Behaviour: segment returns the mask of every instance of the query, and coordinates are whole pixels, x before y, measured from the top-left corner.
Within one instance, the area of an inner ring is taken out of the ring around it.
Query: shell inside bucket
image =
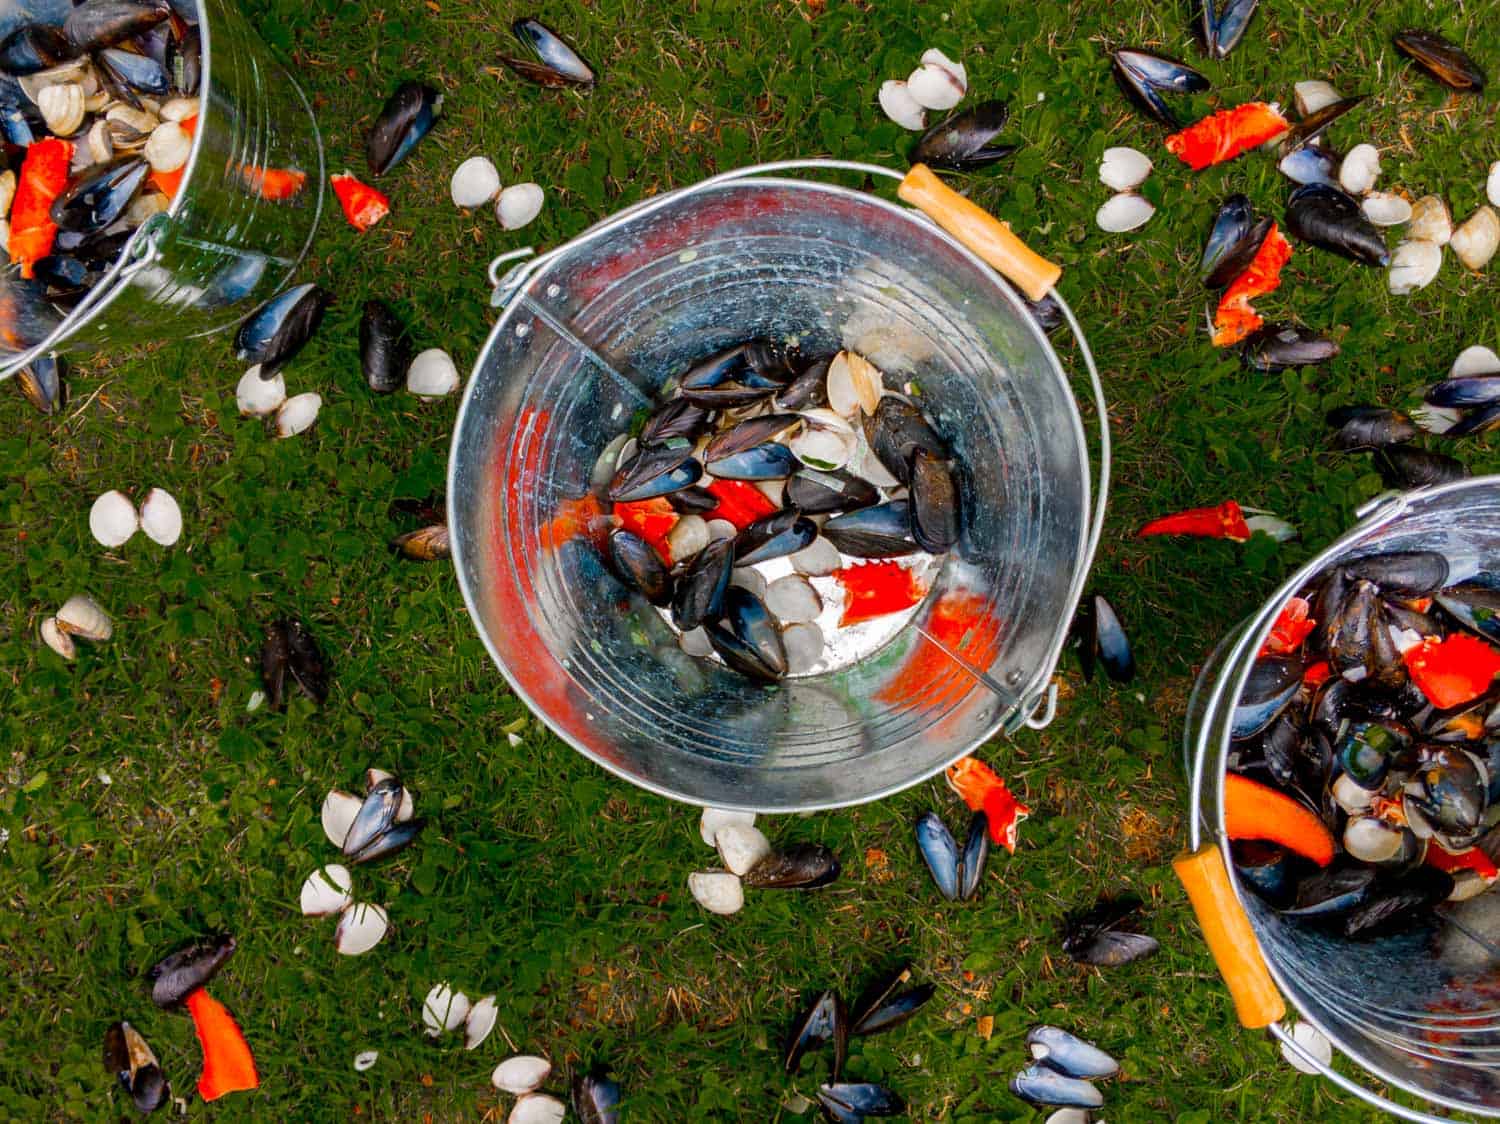
[[[933,774],[988,737],[1044,684],[1070,615],[1090,515],[1087,451],[1079,412],[1056,357],[1009,290],[980,261],[919,218],[873,196],[801,181],[758,180],[716,185],[620,216],[552,262],[508,308],[476,365],[455,432],[448,491],[455,561],[470,612],[498,665],[533,709],[578,750],[642,787],[696,803],[770,811],[834,806],[877,798]],[[752,338],[798,338],[806,354],[856,349],[884,372],[889,386],[915,381],[927,411],[964,465],[964,531],[915,615],[863,657],[821,674],[764,687],[683,653],[659,613],[629,596],[604,565],[589,474],[602,449],[654,401],[667,378],[716,350]]]
[[[1443,1107],[1486,1116],[1500,1116],[1500,892],[1492,889],[1465,902],[1443,904],[1429,920],[1410,929],[1357,941],[1282,916],[1239,879],[1226,843],[1226,861],[1267,962],[1283,993],[1302,1015],[1322,1027],[1339,1048],[1378,1079]],[[1321,573],[1357,555],[1418,550],[1441,551],[1448,559],[1452,584],[1483,570],[1500,570],[1500,478],[1487,478],[1406,496],[1393,518],[1378,518],[1350,533],[1285,583],[1232,654],[1223,647],[1204,670],[1195,699],[1204,700],[1206,683],[1216,679],[1219,696],[1189,710],[1205,732],[1202,748],[1208,755],[1202,775],[1208,830],[1223,837],[1219,786],[1229,750],[1228,722],[1238,690],[1282,603]]]

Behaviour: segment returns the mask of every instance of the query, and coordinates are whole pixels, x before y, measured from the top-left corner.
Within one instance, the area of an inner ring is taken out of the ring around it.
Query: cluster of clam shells
[[[504,230],[514,230],[526,226],[540,214],[544,200],[544,190],[535,182],[521,182],[502,188],[500,175],[494,163],[486,156],[480,155],[464,160],[453,173],[450,183],[450,194],[455,205],[466,210],[488,205],[493,200],[497,217]]]
[[[279,438],[288,438],[304,432],[314,424],[322,405],[322,398],[317,392],[303,392],[289,397],[283,375],[279,371],[267,378],[262,377],[260,364],[256,364],[246,370],[236,386],[236,399],[239,412],[245,417],[266,417],[274,414],[274,425]]]
[[[561,1100],[539,1090],[551,1075],[553,1067],[548,1059],[535,1055],[518,1055],[507,1058],[497,1065],[492,1074],[492,1083],[497,1090],[514,1095],[517,1099],[507,1118],[507,1124],[556,1124],[566,1118],[566,1107]]]
[[[183,521],[180,506],[172,495],[161,488],[153,487],[147,492],[138,509],[127,496],[117,490],[106,491],[96,498],[90,510],[89,526],[92,536],[104,547],[112,549],[122,546],[139,530],[154,542],[165,547],[173,546],[182,535]]]
[[[68,599],[55,614],[44,619],[39,626],[40,639],[64,660],[73,661],[76,657],[75,640],[80,639],[100,644],[111,639],[113,634],[113,624],[107,613],[87,594],[76,594]]]
[[[498,1012],[495,994],[489,994],[473,1002],[463,992],[454,990],[447,981],[437,983],[428,991],[423,1001],[422,1018],[426,1034],[435,1039],[449,1032],[463,1029],[466,1050],[474,1050],[485,1041],[496,1024]]]
[[[1135,190],[1142,184],[1152,171],[1153,165],[1149,157],[1135,149],[1124,146],[1106,148],[1102,156],[1098,174],[1100,181],[1116,193],[1096,212],[1096,224],[1107,233],[1123,233],[1137,229],[1145,224],[1155,212],[1155,206]]]
[[[907,130],[920,131],[926,128],[926,114],[928,110],[947,111],[957,106],[967,92],[968,84],[965,66],[949,58],[938,48],[929,48],[921,55],[918,67],[904,80],[887,80],[879,87],[878,100],[887,117]]]

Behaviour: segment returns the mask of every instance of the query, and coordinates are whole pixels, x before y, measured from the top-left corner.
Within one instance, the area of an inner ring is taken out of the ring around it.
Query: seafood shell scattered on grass
[[[492,1085],[501,1091],[518,1095],[532,1092],[546,1082],[552,1071],[552,1064],[546,1059],[538,1056],[518,1055],[506,1059],[496,1066],[492,1074]]]
[[[1466,220],[1453,230],[1449,244],[1454,253],[1467,268],[1477,271],[1483,269],[1495,255],[1500,245],[1500,217],[1494,208],[1487,205],[1480,207]]]
[[[488,157],[481,155],[467,159],[456,168],[450,180],[450,193],[453,203],[460,208],[475,208],[491,201],[501,191],[501,180],[495,165]]]
[[[1124,233],[1140,228],[1154,215],[1156,207],[1143,196],[1132,192],[1124,192],[1114,196],[1100,207],[1096,215],[1096,222],[1100,229],[1108,233]]]
[[[1342,96],[1331,83],[1321,80],[1310,80],[1294,83],[1294,103],[1300,117],[1307,118],[1321,110],[1342,100]]]
[[[1439,246],[1445,245],[1450,241],[1453,228],[1449,209],[1441,197],[1434,195],[1420,197],[1412,206],[1412,212],[1406,232],[1407,238],[1431,242]]]
[[[688,875],[688,888],[693,897],[702,907],[710,912],[723,915],[735,914],[743,907],[744,901],[742,885],[739,877],[729,871],[698,871]]]
[[[1099,178],[1104,185],[1117,192],[1129,191],[1138,186],[1149,176],[1153,166],[1149,157],[1137,150],[1129,147],[1111,147],[1104,150],[1099,169]]]
[[[1405,295],[1425,287],[1435,279],[1442,265],[1442,248],[1437,243],[1414,239],[1407,239],[1399,244],[1391,257],[1387,276],[1389,292],[1393,295]]]
[[[388,913],[380,905],[368,903],[356,903],[347,907],[341,915],[334,937],[335,949],[339,954],[349,956],[361,955],[373,949],[385,936],[389,927]]]
[[[514,230],[529,225],[540,213],[544,203],[545,193],[541,186],[533,182],[525,182],[511,185],[500,191],[496,205],[496,213],[503,229]]]
[[[140,527],[148,538],[160,545],[169,547],[175,544],[182,534],[183,524],[181,509],[174,497],[163,489],[154,487],[147,494],[141,505],[139,515]]]
[[[888,118],[905,129],[912,131],[924,130],[926,122],[925,111],[922,106],[911,93],[906,82],[902,80],[887,80],[882,83],[878,92],[878,101],[881,108]]]
[[[419,397],[430,400],[444,397],[457,389],[460,380],[456,365],[447,352],[439,348],[429,348],[416,355],[407,371],[406,386],[408,391]]]
[[[304,432],[314,424],[322,404],[321,396],[315,392],[305,392],[285,399],[277,410],[275,419],[277,435],[282,438],[288,438]]]
[[[1340,165],[1339,174],[1340,187],[1352,195],[1363,195],[1372,190],[1381,170],[1378,150],[1372,144],[1362,143],[1349,150]]]
[[[58,627],[68,635],[94,642],[105,642],[111,639],[113,634],[113,624],[107,613],[87,594],[75,594],[64,603],[55,616]]]
[[[98,496],[91,508],[89,516],[89,525],[92,535],[101,545],[112,549],[121,546],[134,535],[139,526],[139,518],[135,505],[122,493],[117,490],[110,490]]]

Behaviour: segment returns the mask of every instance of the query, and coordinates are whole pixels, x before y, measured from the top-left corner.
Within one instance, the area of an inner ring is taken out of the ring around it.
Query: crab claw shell
[[[483,997],[472,1005],[464,1023],[465,1050],[474,1050],[485,1041],[495,1026],[497,1019],[496,995],[492,994]]]
[[[39,627],[40,638],[46,645],[64,660],[73,661],[76,657],[76,647],[71,637],[60,628],[55,617],[48,617],[43,620]]]
[[[163,546],[172,546],[179,540],[183,529],[183,521],[180,506],[171,494],[160,488],[152,488],[147,494],[140,508],[140,527],[149,539]]]
[[[707,846],[716,847],[716,839],[719,831],[731,825],[753,826],[756,817],[754,813],[705,807],[700,818],[700,835]]]
[[[385,936],[389,926],[388,915],[380,905],[369,903],[354,903],[344,910],[335,933],[335,949],[339,954],[349,956],[360,955],[374,948]]]
[[[912,95],[906,82],[899,80],[886,80],[879,88],[878,101],[881,108],[888,118],[903,128],[912,131],[922,130],[925,126],[925,111]]]
[[[1442,257],[1442,247],[1430,242],[1409,239],[1399,244],[1391,257],[1387,281],[1391,295],[1405,295],[1425,287],[1435,279],[1441,267]]]
[[[743,907],[743,891],[739,877],[727,871],[691,872],[688,877],[688,887],[695,900],[709,912],[724,915],[734,914]]]
[[[1155,206],[1141,195],[1127,192],[1115,195],[1100,207],[1096,215],[1096,222],[1100,229],[1109,233],[1121,233],[1134,230],[1144,225],[1154,215]]]
[[[560,1101],[550,1095],[535,1093],[526,1093],[519,1098],[507,1118],[507,1124],[559,1124],[566,1118],[566,1106]]]
[[[1500,216],[1490,206],[1482,206],[1463,223],[1454,229],[1450,241],[1450,247],[1467,268],[1477,271],[1483,269],[1495,255],[1500,246]]]
[[[492,1074],[492,1084],[501,1091],[519,1095],[531,1092],[541,1086],[548,1078],[552,1070],[552,1065],[547,1059],[536,1056],[520,1055],[508,1058],[497,1065]]]
[[[910,74],[906,82],[908,93],[918,105],[930,110],[948,110],[957,105],[966,92],[966,88],[955,73],[947,67],[939,64],[924,64]]]
[[[426,1032],[431,1037],[439,1037],[443,1032],[456,1029],[464,1023],[470,1011],[470,1000],[461,992],[453,991],[446,982],[440,982],[431,988],[424,999],[422,1017]]]
[[[58,611],[55,618],[59,629],[69,635],[96,642],[107,642],[113,635],[112,621],[102,608],[91,598],[84,594],[76,594],[68,599]]]
[[[305,879],[300,892],[299,903],[303,916],[325,916],[341,912],[352,904],[352,878],[347,868],[339,864],[331,864],[313,872]]]
[[[115,548],[121,546],[133,536],[139,525],[139,520],[135,507],[126,496],[117,490],[110,490],[97,497],[90,510],[89,523],[91,534],[99,543],[107,548]]]
[[[260,375],[261,367],[257,364],[246,370],[236,387],[236,399],[239,412],[245,416],[265,416],[277,410],[287,399],[284,379],[279,372],[268,379],[262,379]]]
[[[334,846],[341,848],[362,805],[362,801],[358,796],[339,790],[331,790],[324,799],[321,810],[321,822],[325,835]]]

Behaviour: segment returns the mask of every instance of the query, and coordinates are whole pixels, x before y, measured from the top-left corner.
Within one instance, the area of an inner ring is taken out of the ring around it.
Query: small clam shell
[[[447,352],[438,348],[429,348],[417,354],[407,371],[406,390],[425,399],[437,399],[452,393],[459,386],[459,374],[454,362]]]
[[[1402,831],[1373,816],[1357,816],[1349,819],[1343,835],[1343,846],[1350,856],[1362,862],[1381,863],[1394,857],[1401,851],[1403,844]]]
[[[1332,1063],[1332,1045],[1328,1038],[1309,1022],[1299,1021],[1292,1026],[1290,1034],[1293,1041],[1304,1052],[1319,1062],[1325,1070]],[[1295,1070],[1310,1075],[1318,1075],[1322,1070],[1306,1061],[1283,1042],[1279,1047],[1284,1058]]]
[[[353,1061],[353,1067],[356,1072],[364,1072],[373,1067],[379,1056],[379,1050],[369,1050],[357,1053]]]
[[[912,95],[906,82],[898,80],[886,80],[880,87],[878,93],[878,101],[881,108],[888,118],[907,130],[916,131],[924,129],[926,124],[925,111]]]
[[[1368,812],[1372,805],[1375,794],[1359,785],[1345,773],[1341,773],[1332,786],[1331,793],[1336,803],[1346,812],[1352,815]]]
[[[787,624],[811,622],[817,618],[823,607],[821,597],[808,579],[800,574],[789,574],[768,584],[764,600],[767,609],[780,621]]]
[[[321,823],[326,837],[335,847],[342,848],[350,828],[362,805],[362,801],[358,796],[339,790],[331,790],[325,797],[321,809]]]
[[[487,157],[481,155],[472,157],[462,162],[454,172],[450,181],[450,195],[455,205],[461,208],[474,208],[487,203],[497,195],[501,188],[500,176],[493,162]]]
[[[819,469],[832,470],[844,468],[857,447],[857,438],[851,429],[837,429],[809,426],[793,437],[787,443],[793,453],[802,463]]]
[[[261,367],[257,364],[247,370],[236,386],[236,396],[239,412],[245,416],[265,416],[277,410],[287,399],[285,383],[282,375],[278,372],[269,379],[262,379],[260,375]]]
[[[826,379],[830,408],[843,418],[853,418],[862,412],[873,413],[877,406],[883,389],[883,382],[880,372],[862,356],[850,351],[841,351],[830,364]]]
[[[1493,208],[1486,205],[1479,208],[1468,219],[1453,230],[1449,246],[1463,264],[1470,269],[1477,271],[1483,269],[1495,255],[1500,246],[1500,217]]]
[[[186,163],[192,147],[192,138],[178,122],[166,121],[153,129],[143,148],[143,155],[155,172],[168,173],[181,169]]]
[[[1487,197],[1490,204],[1500,209],[1500,160],[1491,165],[1488,174],[1486,188]]]
[[[1381,168],[1378,150],[1372,144],[1362,143],[1354,147],[1345,156],[1339,168],[1339,182],[1345,191],[1356,196],[1368,193],[1373,187],[1380,173]]]
[[[797,573],[809,576],[829,576],[842,565],[842,559],[836,547],[827,539],[819,536],[807,547],[789,556],[789,560]]]
[[[1449,378],[1459,378],[1471,375],[1500,373],[1500,357],[1490,348],[1480,345],[1473,345],[1463,350],[1455,359],[1450,369]]]
[[[345,909],[340,918],[335,934],[335,949],[339,954],[349,956],[360,955],[375,947],[384,937],[389,927],[388,915],[380,905],[356,902]]]
[[[1135,149],[1128,147],[1111,147],[1104,150],[1099,170],[1099,178],[1104,185],[1117,192],[1128,191],[1140,185],[1149,175],[1153,166],[1149,157]]]
[[[310,428],[315,421],[321,406],[321,396],[314,392],[305,392],[286,399],[279,408],[276,415],[276,425],[278,436],[286,438],[299,434]]]
[[[921,107],[933,110],[947,110],[956,106],[966,92],[965,86],[951,70],[944,66],[929,63],[920,66],[909,75],[906,82],[908,92],[913,100]]]
[[[90,91],[88,84],[84,84],[84,90],[85,94],[84,107],[86,114],[92,115],[106,109],[112,100],[112,95],[107,91],[101,90]]]
[[[163,121],[181,122],[198,115],[200,107],[199,99],[195,97],[184,97],[178,96],[169,99],[161,104],[158,113]]]
[[[1326,107],[1342,100],[1342,96],[1330,83],[1320,80],[1311,80],[1294,83],[1294,101],[1299,117],[1306,118]]]
[[[17,179],[14,171],[8,169],[0,173],[0,217],[8,217],[15,193],[17,184]]]
[[[492,1074],[492,1085],[501,1091],[518,1095],[528,1093],[540,1087],[551,1074],[552,1066],[548,1060],[539,1056],[518,1055],[506,1059],[497,1065]]]
[[[507,187],[500,193],[496,208],[497,217],[505,230],[514,230],[526,226],[540,214],[545,198],[544,190],[535,182],[523,182]]]
[[[1115,195],[1098,209],[1095,222],[1104,231],[1110,233],[1123,233],[1139,228],[1153,216],[1156,207],[1141,195],[1127,192]]]
[[[1400,196],[1386,192],[1372,192],[1362,201],[1361,208],[1366,218],[1376,226],[1390,226],[1399,225],[1410,220],[1413,206]]]
[[[1411,239],[1431,242],[1439,246],[1446,245],[1451,238],[1452,230],[1451,215],[1445,202],[1437,195],[1427,195],[1417,200],[1413,205],[1406,236]]]
[[[715,845],[724,864],[734,875],[743,876],[771,852],[770,842],[761,831],[753,826],[741,824],[731,824],[720,829],[715,836]]]
[[[1442,255],[1441,247],[1431,242],[1409,239],[1400,243],[1392,254],[1388,272],[1388,289],[1392,295],[1405,295],[1425,287],[1435,279],[1441,267]]]
[[[495,995],[491,994],[483,997],[472,1005],[464,1023],[465,1043],[465,1050],[473,1050],[483,1043],[495,1026],[498,1014]]]
[[[692,872],[688,877],[688,887],[693,897],[705,909],[715,914],[728,915],[738,912],[743,906],[743,890],[739,876],[727,871]]]
[[[58,137],[70,137],[81,128],[85,115],[85,96],[81,85],[69,82],[45,87],[38,92],[37,105],[49,130]]]
[[[690,514],[681,517],[668,534],[667,541],[673,559],[689,559],[709,544],[710,538],[707,523],[701,516]]]
[[[313,872],[305,879],[300,892],[300,906],[303,916],[325,916],[341,912],[353,903],[350,891],[352,887],[352,878],[348,869],[339,864],[331,864]]]
[[[55,85],[73,83],[83,86],[87,85],[91,70],[90,60],[85,54],[79,57],[51,68],[42,70],[30,75],[19,77],[17,81],[24,93],[40,108],[39,95],[43,89]]]
[[[767,588],[767,580],[761,572],[752,566],[737,567],[732,571],[730,585],[740,587],[754,594],[757,599],[764,600]]]
[[[89,513],[89,526],[94,539],[107,548],[115,548],[122,545],[132,537],[139,525],[135,507],[128,498],[116,489],[101,494],[94,502]]]
[[[710,542],[733,538],[737,535],[738,529],[732,522],[722,519],[709,519],[706,525],[710,538]]]
[[[941,67],[948,71],[954,81],[966,91],[968,83],[966,69],[962,64],[947,57],[939,48],[928,48],[920,57],[919,62],[925,66],[929,65]]]
[[[784,629],[782,636],[789,674],[801,674],[810,671],[822,657],[825,644],[825,638],[822,630],[815,622],[794,623]]]
[[[92,598],[85,594],[75,594],[67,600],[57,612],[56,619],[58,627],[69,635],[95,642],[105,642],[111,639],[113,632],[112,622],[108,615]]]
[[[566,1106],[559,1100],[549,1095],[536,1093],[528,1093],[521,1096],[516,1102],[507,1118],[507,1124],[560,1124],[566,1118]]]
[[[149,137],[161,121],[153,114],[121,103],[113,106],[106,111],[106,120],[126,127],[143,137]]]
[[[76,647],[71,636],[61,629],[55,617],[47,617],[40,623],[39,632],[41,640],[64,660],[73,661],[76,657]]]
[[[707,846],[716,847],[716,840],[718,832],[726,827],[738,825],[753,826],[756,818],[754,813],[714,808],[704,808],[700,818],[700,835]]]
[[[456,1029],[463,1024],[470,1011],[470,1000],[461,992],[453,991],[446,981],[433,986],[424,999],[422,1017],[427,1035],[437,1037],[444,1032]]]
[[[140,507],[140,525],[147,537],[162,546],[173,546],[182,535],[183,521],[180,506],[171,494],[160,488],[152,488],[147,494]]]

